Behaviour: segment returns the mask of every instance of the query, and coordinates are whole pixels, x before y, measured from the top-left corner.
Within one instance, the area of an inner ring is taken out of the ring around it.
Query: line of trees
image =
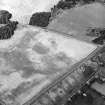
[[[54,12],[58,12],[60,10],[70,9],[74,7],[78,4],[82,5],[92,3],[96,1],[97,0],[63,0],[59,1],[57,5],[53,5],[55,6],[51,8],[51,12],[40,12],[33,14],[31,18],[30,19],[29,25],[38,26],[43,27],[47,27],[49,23],[52,19],[53,14],[56,15],[58,15]]]
[[[9,39],[13,36],[14,32],[17,27],[18,22],[16,21],[10,21],[10,20],[12,16],[12,14],[5,10],[1,10],[0,13],[0,26],[1,24],[0,31],[0,40]]]

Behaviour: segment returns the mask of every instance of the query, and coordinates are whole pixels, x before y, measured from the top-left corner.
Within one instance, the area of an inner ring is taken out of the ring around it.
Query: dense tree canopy
[[[41,12],[33,14],[30,20],[29,25],[33,25],[42,27],[46,27],[49,23],[50,17],[51,17],[51,13],[49,12]]]
[[[104,43],[105,37],[105,28],[91,28],[87,31],[87,35],[91,37],[97,37],[91,41],[93,42],[93,43],[102,45]]]
[[[14,22],[11,22],[7,24],[4,26],[0,27],[0,40],[9,39],[12,37],[17,26],[18,22],[16,21],[12,21]]]
[[[6,24],[10,22],[10,20],[9,20],[12,16],[12,14],[5,10],[1,10],[0,13],[0,24]]]

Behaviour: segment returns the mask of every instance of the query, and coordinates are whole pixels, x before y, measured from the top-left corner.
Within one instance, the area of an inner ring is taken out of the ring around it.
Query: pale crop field
[[[57,31],[66,33],[75,37],[78,39],[88,41],[86,42],[91,42],[92,39],[93,38],[86,35],[87,31],[89,28],[90,27],[98,27],[102,28],[105,27],[105,6],[99,3],[94,3],[92,4],[86,5],[78,7],[76,7],[72,9],[66,10],[55,19],[51,22],[50,23],[48,27],[50,29],[56,30]]]
[[[39,95],[37,94],[49,85],[56,79],[62,75],[67,72],[72,72],[71,68],[72,66],[86,57],[91,53],[97,48],[97,46],[69,37],[64,36],[63,34],[57,33],[51,31],[47,31],[42,29],[30,26],[26,26],[22,27],[18,26],[18,28],[15,32],[14,37],[13,37],[9,40],[4,41],[0,41],[0,45],[6,45],[4,46],[0,46],[0,99],[2,100],[9,105],[21,105],[28,101],[33,97]]]

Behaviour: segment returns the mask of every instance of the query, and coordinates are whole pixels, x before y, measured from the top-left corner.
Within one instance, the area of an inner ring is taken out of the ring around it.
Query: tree
[[[2,40],[6,39],[10,39],[13,35],[18,23],[17,21],[12,21],[14,22],[11,22],[7,24],[4,26],[0,27],[0,41],[2,38]]]
[[[10,20],[9,20],[12,16],[12,14],[5,10],[1,10],[0,13],[0,24],[6,24],[10,22]]]
[[[75,6],[76,4],[76,2],[74,1],[59,1],[57,5],[56,5],[59,10],[60,8],[63,9],[69,9]]]
[[[41,12],[33,14],[30,20],[29,25],[40,26],[40,27],[44,27],[48,26],[50,20],[51,14],[51,12]]]

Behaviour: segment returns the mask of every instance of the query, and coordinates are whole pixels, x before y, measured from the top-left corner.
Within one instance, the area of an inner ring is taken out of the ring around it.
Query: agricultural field
[[[32,98],[32,97],[37,95],[42,89],[47,87],[50,84],[56,79],[62,75],[67,72],[70,72],[70,68],[75,64],[79,62],[86,57],[91,53],[97,48],[97,46],[72,38],[63,36],[62,34],[57,33],[50,31],[45,30],[35,27],[37,28],[30,26],[26,26],[18,25],[18,29],[15,31],[15,35],[10,39],[2,41],[0,41],[0,61],[1,63],[0,68],[1,66],[0,73],[0,97],[6,104],[11,105],[21,105]]]

